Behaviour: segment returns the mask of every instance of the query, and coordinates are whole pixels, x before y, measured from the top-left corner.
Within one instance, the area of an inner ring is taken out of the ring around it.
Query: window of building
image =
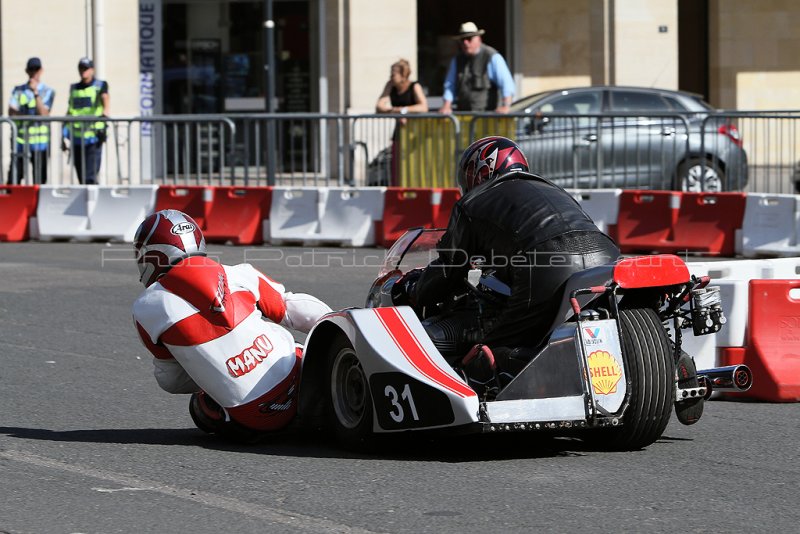
[[[266,110],[266,95],[264,41],[264,1],[223,0],[216,2],[196,0],[165,0],[163,8],[164,29],[163,46],[164,113],[217,113]],[[310,38],[310,2],[306,0],[274,0],[273,5],[273,19],[275,23],[276,76],[275,81],[277,111],[309,111],[313,109],[311,79],[312,68]]]

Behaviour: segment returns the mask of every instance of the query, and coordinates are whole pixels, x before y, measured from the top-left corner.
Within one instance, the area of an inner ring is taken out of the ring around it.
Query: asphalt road
[[[606,453],[583,449],[577,441],[488,436],[448,441],[403,441],[377,455],[363,456],[342,451],[320,435],[291,433],[257,446],[232,447],[194,428],[187,411],[188,397],[167,395],[153,381],[151,361],[132,329],[130,305],[141,290],[129,246],[71,243],[0,243],[0,533],[285,532],[524,532],[695,531],[794,532],[800,519],[798,443],[800,439],[800,404],[708,402],[703,420],[691,428],[671,422],[664,437],[643,452]],[[320,249],[278,248],[210,247],[226,264],[249,260],[293,289],[314,293],[336,308],[360,304],[382,258],[383,250]]]

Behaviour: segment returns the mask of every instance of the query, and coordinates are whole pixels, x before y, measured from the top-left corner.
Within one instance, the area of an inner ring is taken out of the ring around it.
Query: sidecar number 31
[[[418,428],[451,424],[454,420],[454,414],[448,396],[441,391],[403,373],[387,372],[370,375],[369,381],[376,414],[380,427],[387,430]]]

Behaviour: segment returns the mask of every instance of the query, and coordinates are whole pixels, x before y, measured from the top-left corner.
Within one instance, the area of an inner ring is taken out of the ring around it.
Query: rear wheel
[[[620,309],[623,354],[626,375],[630,383],[629,404],[623,416],[621,426],[589,431],[586,435],[588,441],[604,449],[623,450],[641,449],[659,439],[667,425],[673,408],[675,367],[674,359],[671,353],[669,339],[655,311],[651,308]]]
[[[328,402],[327,419],[337,439],[345,446],[355,449],[365,449],[370,447],[372,443],[373,407],[367,376],[351,343],[345,336],[341,335],[333,341],[328,354]]]
[[[688,159],[680,165],[678,172],[681,190],[691,192],[722,192],[725,188],[725,175],[718,163],[706,158],[694,157]]]

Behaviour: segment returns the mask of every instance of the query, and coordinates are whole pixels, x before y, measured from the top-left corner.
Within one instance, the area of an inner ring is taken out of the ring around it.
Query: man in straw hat
[[[461,24],[457,33],[453,38],[459,44],[459,53],[451,60],[444,85],[444,103],[440,109],[441,113],[448,114],[452,112],[452,106],[454,101],[459,111],[494,111],[507,114],[515,92],[515,84],[510,71],[502,55],[493,48],[482,43],[482,35],[486,32],[471,21]]]

